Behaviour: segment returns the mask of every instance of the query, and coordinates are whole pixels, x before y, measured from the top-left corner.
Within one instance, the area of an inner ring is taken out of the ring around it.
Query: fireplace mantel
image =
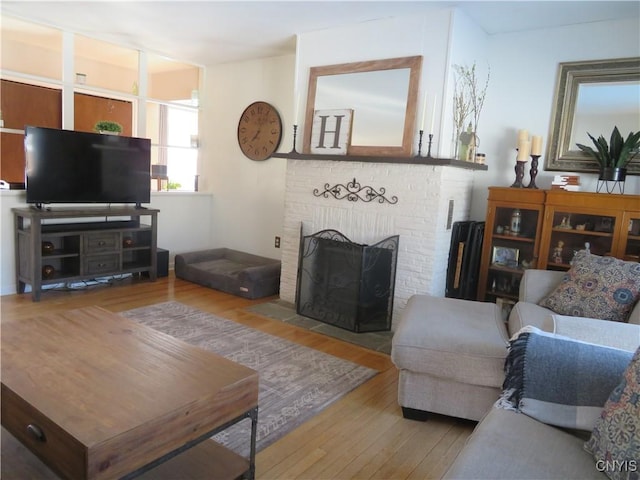
[[[297,160],[318,160],[348,162],[381,163],[402,164],[408,164],[432,166],[448,166],[450,167],[484,171],[488,170],[488,166],[454,159],[445,159],[430,157],[417,157],[419,156],[405,157],[371,156],[337,155],[325,154],[310,154],[294,152],[295,153],[276,153],[272,155],[273,157]]]

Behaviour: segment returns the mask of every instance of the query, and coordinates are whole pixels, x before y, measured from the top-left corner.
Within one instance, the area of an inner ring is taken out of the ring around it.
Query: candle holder
[[[420,129],[419,132],[419,136],[418,151],[417,155],[414,157],[421,157],[422,140],[423,138],[424,130]]]
[[[527,187],[527,188],[534,189],[538,189],[538,188],[535,183],[535,179],[538,173],[538,161],[540,157],[540,155],[531,155],[530,181]]]
[[[432,142],[433,138],[433,134],[431,132],[428,136],[428,147],[427,158],[432,158],[431,153]]]
[[[524,177],[524,169],[526,162],[527,161],[516,161],[515,170],[516,178],[514,182],[511,186],[513,188],[524,188],[522,181]]]
[[[298,128],[297,124],[294,124],[293,127],[293,144],[292,149],[290,153],[298,153],[296,149],[296,145],[297,129]]]

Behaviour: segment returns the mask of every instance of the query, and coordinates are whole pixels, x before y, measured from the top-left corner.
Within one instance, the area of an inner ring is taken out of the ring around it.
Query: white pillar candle
[[[522,129],[518,131],[517,143],[518,147],[518,149],[521,142],[521,141],[530,139],[529,138],[529,135],[527,130]]]
[[[432,114],[430,129],[430,134],[433,134],[434,130],[436,116],[437,104],[437,96],[434,95],[433,109]]]
[[[530,149],[530,141],[528,140],[523,140],[519,142],[518,148],[518,152],[516,160],[520,162],[521,161],[527,162],[528,158]]]
[[[518,131],[517,141],[516,145],[517,145],[516,149],[520,150],[522,142],[530,140],[529,139],[529,135],[527,130],[522,129]]]
[[[295,57],[294,68],[294,81],[293,85],[294,95],[294,125],[298,125],[299,104],[300,100],[299,85],[298,87],[299,77],[299,56],[300,42],[299,35],[296,33]]]
[[[538,156],[542,154],[542,136],[534,136],[532,137],[531,150],[531,155],[536,155]]]
[[[296,92],[294,93],[295,97],[294,117],[294,124],[298,126],[299,103],[300,105],[300,94]]]

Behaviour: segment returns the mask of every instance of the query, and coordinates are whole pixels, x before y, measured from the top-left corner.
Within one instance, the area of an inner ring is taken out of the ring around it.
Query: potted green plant
[[[606,140],[602,135],[596,140],[591,134],[587,133],[589,137],[595,145],[596,151],[591,147],[581,144],[576,144],[581,150],[596,159],[600,168],[599,180],[622,181],[626,178],[626,167],[631,161],[640,152],[640,132],[630,132],[626,140],[622,136],[615,125],[608,144]]]
[[[116,122],[112,121],[107,121],[103,120],[97,122],[94,126],[94,130],[99,133],[116,134],[116,135],[121,133],[123,129],[122,125]]]

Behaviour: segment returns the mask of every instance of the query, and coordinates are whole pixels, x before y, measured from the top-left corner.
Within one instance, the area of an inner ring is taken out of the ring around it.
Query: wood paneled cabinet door
[[[549,190],[546,195],[546,202],[540,254],[540,268],[558,270],[568,270],[572,259],[577,251],[587,248],[594,254],[604,256],[613,256],[621,259],[638,261],[640,253],[640,195],[621,195],[581,192],[567,192],[560,190]]]
[[[0,179],[13,183],[23,183],[25,179],[25,165],[24,136],[21,132],[27,125],[54,128],[61,128],[62,116],[62,95],[60,89],[50,88],[2,79],[0,86],[2,93],[0,97],[0,108],[5,129],[10,130],[1,132],[0,143]]]
[[[28,126],[55,128],[62,128],[62,90],[1,79],[0,87],[2,92],[0,99],[0,109],[6,130],[0,133],[0,179],[13,183],[23,183],[25,179],[25,159],[23,130]],[[102,120],[116,121],[123,126],[123,135],[132,136],[133,102],[79,93],[74,93],[74,130],[92,132],[96,122]]]
[[[540,190],[490,187],[489,194],[485,230],[483,242],[478,289],[478,301],[501,301],[511,304],[517,300],[520,282],[525,269],[536,267],[538,263],[540,239],[544,206],[544,191]]]

